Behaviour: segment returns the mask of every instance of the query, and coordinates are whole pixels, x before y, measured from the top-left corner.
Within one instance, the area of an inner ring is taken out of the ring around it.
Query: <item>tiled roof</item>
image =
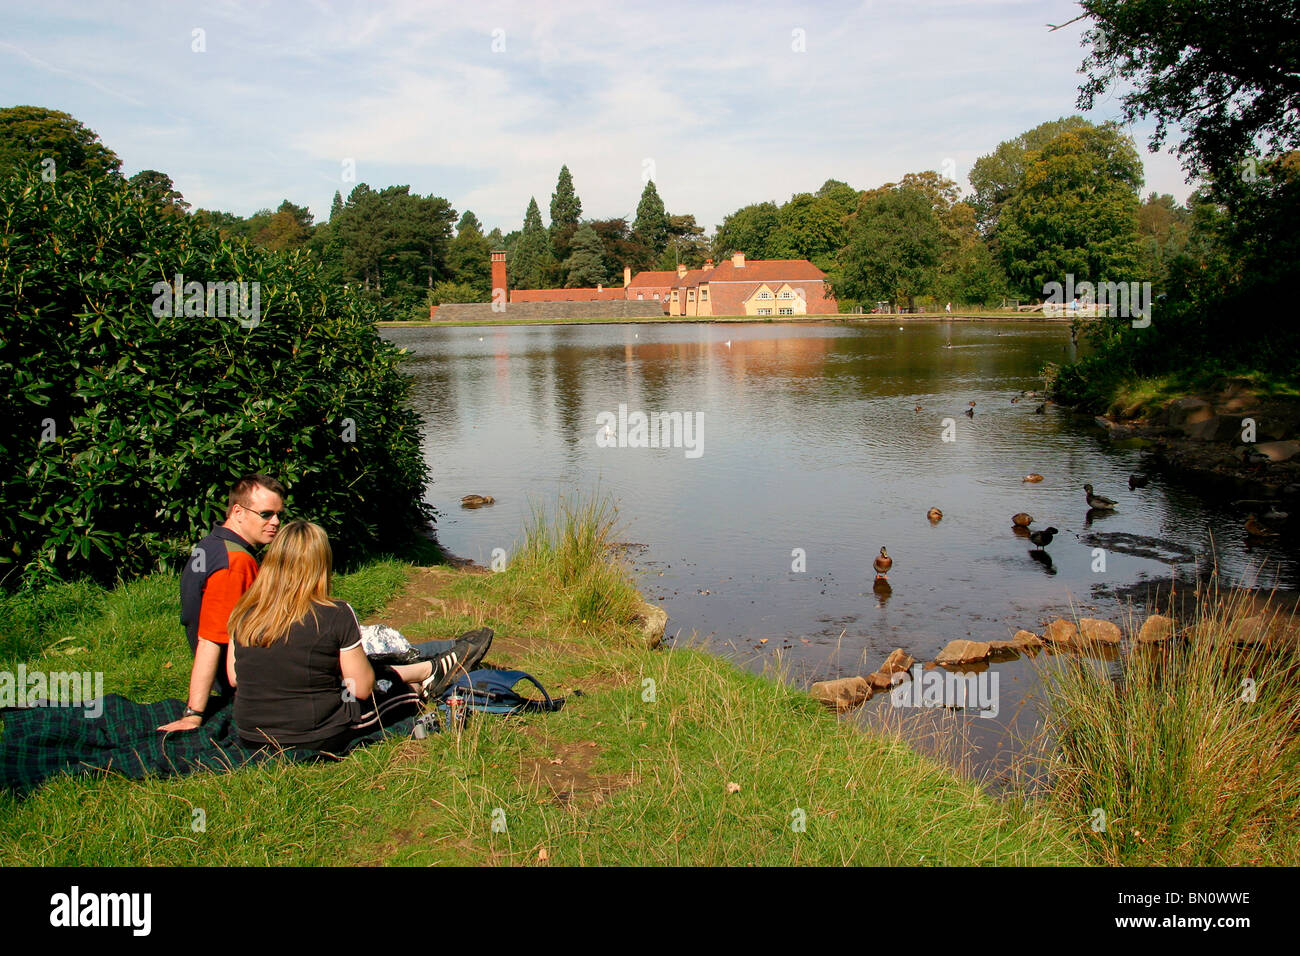
[[[806,259],[794,260],[748,260],[742,268],[736,268],[731,259],[725,259],[713,269],[708,281],[713,282],[752,281],[774,281],[819,280],[824,279],[826,274]]]

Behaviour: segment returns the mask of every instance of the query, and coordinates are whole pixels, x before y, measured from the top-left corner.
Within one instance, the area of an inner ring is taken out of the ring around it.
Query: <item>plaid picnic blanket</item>
[[[0,709],[4,732],[0,740],[0,789],[25,797],[51,777],[63,774],[111,773],[135,779],[152,775],[163,776],[182,775],[202,770],[225,771],[279,757],[297,762],[332,759],[312,751],[290,750],[280,754],[246,748],[240,741],[229,701],[208,716],[199,730],[161,734],[156,728],[180,717],[186,703],[173,699],[144,705],[111,693],[101,698],[102,712],[90,717],[83,707],[33,707]],[[354,742],[349,750],[393,734],[410,735],[417,718],[412,717],[392,724]]]

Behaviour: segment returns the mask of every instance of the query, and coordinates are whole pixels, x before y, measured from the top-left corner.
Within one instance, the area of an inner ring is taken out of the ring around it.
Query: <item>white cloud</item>
[[[832,175],[862,189],[952,160],[962,180],[974,159],[1027,128],[1075,111],[1080,23],[1051,34],[1045,24],[1069,19],[1078,8],[1064,0],[980,2],[692,5],[681,1],[610,8],[598,3],[351,4],[151,3],[82,7],[55,0],[10,18],[6,41],[0,41],[0,78],[13,100],[67,110],[101,134],[131,171],[149,166],[169,173],[193,204],[248,213],[288,197],[325,217],[332,192],[352,187],[339,177],[342,158],[356,158],[358,178],[378,187],[399,182],[449,198],[459,211],[472,207],[487,227],[518,228],[529,196],[536,196],[545,213],[559,166],[568,163],[588,216],[632,215],[639,195],[643,159],[654,159],[657,185],[671,212],[691,212],[710,229],[738,206],[816,188]],[[1187,196],[1175,159],[1143,151],[1149,188]],[[207,53],[191,51],[193,28],[206,30]],[[1119,114],[1113,98],[1090,117],[1101,121]],[[505,51],[492,52],[493,30],[504,31]],[[791,48],[795,29],[802,30],[806,53]]]

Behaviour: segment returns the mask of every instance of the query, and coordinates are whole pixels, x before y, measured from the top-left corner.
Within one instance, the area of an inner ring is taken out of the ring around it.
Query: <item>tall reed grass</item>
[[[568,624],[625,626],[636,612],[641,601],[626,565],[617,554],[618,509],[607,495],[591,494],[575,498],[559,497],[552,511],[544,505],[535,503],[525,527],[524,541],[509,566],[509,580],[518,587],[548,592],[556,601],[534,593],[536,603],[549,605],[549,611]]]
[[[1263,631],[1243,624],[1249,613],[1242,596],[1206,595],[1197,618],[1164,644],[1131,644],[1118,663],[1117,678],[1089,660],[1064,655],[1047,658],[1042,666],[1048,701],[1047,732],[1054,748],[1049,763],[1051,800],[1066,817],[1079,821],[1102,860],[1113,865],[1294,865],[1300,861],[1300,663],[1294,624],[1277,614],[1264,622],[1273,639],[1249,645],[1240,643],[1247,630]]]

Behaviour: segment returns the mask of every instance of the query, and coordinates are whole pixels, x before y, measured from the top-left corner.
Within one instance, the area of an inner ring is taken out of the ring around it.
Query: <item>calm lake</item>
[[[670,636],[698,642],[754,671],[779,666],[796,683],[871,672],[895,646],[926,662],[954,638],[999,639],[1075,612],[1123,623],[1134,594],[1203,572],[1216,558],[1222,579],[1267,588],[1297,588],[1296,555],[1246,546],[1241,513],[1148,466],[1140,449],[1117,447],[1090,421],[1016,395],[1042,386],[1042,366],[1071,356],[1068,327],[1029,322],[917,324],[675,324],[389,329],[383,335],[409,351],[414,404],[427,425],[425,453],[434,475],[427,499],[442,512],[437,533],[449,551],[490,566],[495,548],[512,554],[534,502],[552,507],[559,495],[600,490],[615,498],[643,595],[667,609]],[[1035,721],[1033,670],[1025,660],[992,664],[1000,679],[997,717],[959,714],[977,769],[992,770]],[[681,413],[674,447],[634,447],[636,414]],[[1034,558],[1029,540],[1013,535],[1011,515],[1023,511],[1060,532],[1047,549],[1050,565]],[[1118,501],[1117,512],[1088,524],[1083,483]],[[872,560],[884,545],[894,560],[888,595],[873,592]],[[495,496],[496,505],[470,512],[458,500],[469,492]],[[1137,470],[1152,475],[1149,486],[1130,491],[1127,478]],[[881,694],[865,707],[864,720],[890,702]],[[925,516],[932,506],[944,513],[935,526]],[[1031,471],[1045,476],[1037,485],[1021,481]]]

